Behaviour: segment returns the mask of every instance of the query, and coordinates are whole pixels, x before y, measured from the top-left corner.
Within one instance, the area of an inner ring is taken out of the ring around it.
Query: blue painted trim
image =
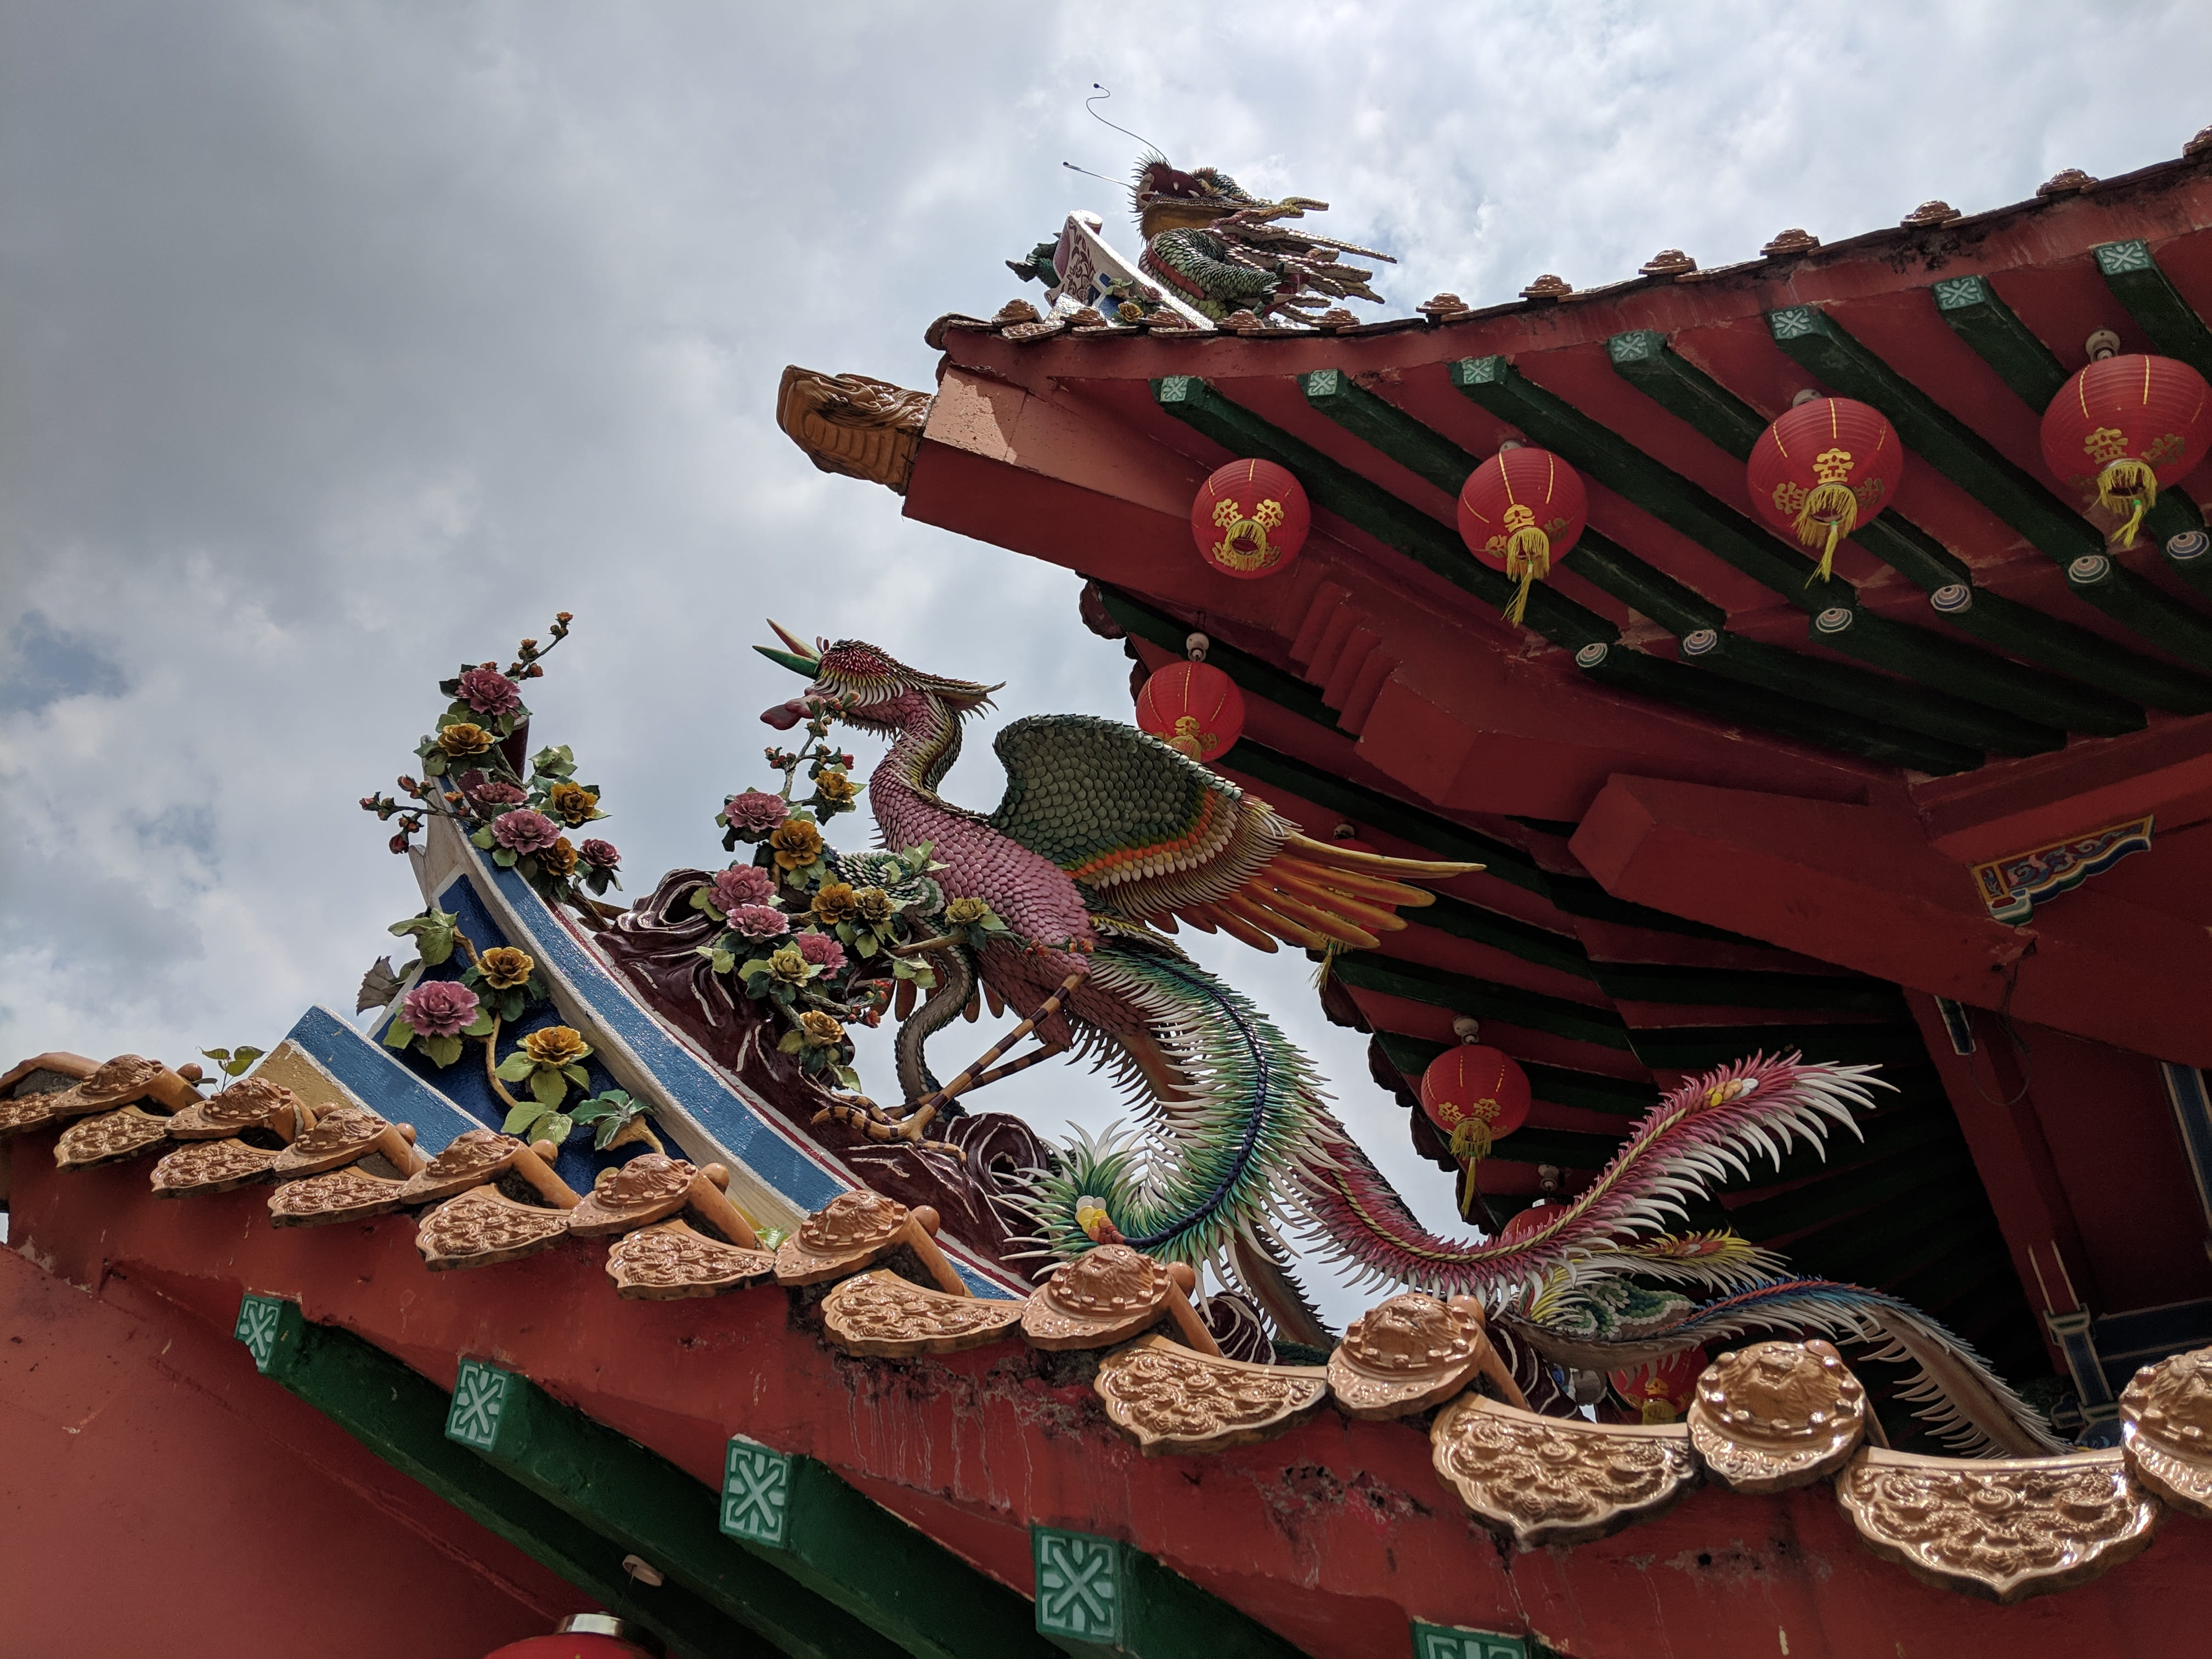
[[[298,1048],[366,1104],[392,1121],[410,1123],[417,1132],[416,1147],[427,1155],[434,1155],[462,1132],[480,1126],[409,1070],[392,1053],[332,1011],[317,1005],[302,1014],[287,1036]]]
[[[2046,1323],[2060,1346],[2078,1394],[2085,1418],[2093,1425],[2117,1415],[2118,1407],[2093,1336],[2091,1316],[2078,1310],[2065,1314],[2045,1313]]]
[[[1955,1054],[1964,1057],[1975,1054],[1978,1046],[1967,1010],[1952,999],[1937,996],[1935,1000]]]
[[[603,1027],[623,1044],[683,1111],[721,1148],[804,1212],[817,1210],[836,1196],[862,1183],[832,1167],[828,1156],[775,1124],[708,1063],[665,1028],[573,933],[520,875],[477,857],[472,848],[471,862],[434,901],[449,910],[459,908],[445,900],[456,881],[471,885],[488,878],[526,937],[529,948]],[[963,1257],[955,1241],[947,1239],[948,1257],[973,1294],[995,1299],[1023,1293]],[[626,1066],[624,1056],[603,1053],[598,1058],[619,1081]]]
[[[2212,1100],[2202,1070],[2170,1062],[2160,1062],[2162,1078],[2191,1169],[2208,1226],[2212,1226]]]

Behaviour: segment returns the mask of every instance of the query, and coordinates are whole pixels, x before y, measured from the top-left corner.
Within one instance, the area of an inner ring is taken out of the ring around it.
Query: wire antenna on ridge
[[[1086,111],[1096,120],[1115,131],[1131,137],[1145,146],[1152,159],[1164,160],[1164,153],[1150,140],[1107,118],[1091,107],[1095,103],[1111,97],[1113,94],[1101,84],[1094,82],[1094,94],[1084,101]]]
[[[1109,184],[1127,193],[1132,191],[1132,188],[1126,181],[1115,179],[1079,167],[1073,163],[1063,161],[1063,167]]]

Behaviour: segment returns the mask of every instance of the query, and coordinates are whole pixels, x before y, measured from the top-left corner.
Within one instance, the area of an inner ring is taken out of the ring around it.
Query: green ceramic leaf
[[[386,1046],[396,1049],[404,1049],[414,1041],[415,1034],[412,1027],[403,1018],[395,1018],[391,1023],[383,1041]]]
[[[503,1082],[520,1081],[536,1070],[536,1066],[526,1053],[518,1051],[501,1061],[496,1070],[496,1076]]]
[[[530,1091],[534,1097],[549,1108],[557,1108],[564,1099],[568,1091],[568,1082],[559,1071],[538,1067],[533,1070],[529,1080]]]
[[[449,1036],[426,1036],[422,1040],[424,1051],[436,1066],[441,1067],[449,1066],[460,1058],[463,1048],[461,1037]]]

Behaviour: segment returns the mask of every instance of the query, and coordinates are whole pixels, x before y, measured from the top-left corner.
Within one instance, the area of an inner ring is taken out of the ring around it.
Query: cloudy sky
[[[714,856],[719,799],[762,775],[757,712],[791,684],[748,650],[770,613],[805,632],[861,635],[933,671],[1009,682],[1004,712],[1127,712],[1123,659],[1079,628],[1072,578],[902,520],[888,491],[818,474],[774,427],[773,392],[787,362],[930,386],[923,326],[945,310],[989,313],[1017,290],[1004,265],[1082,205],[1125,222],[1115,193],[1058,165],[1123,174],[1134,146],[1084,115],[1093,82],[1113,88],[1112,113],[1186,164],[1221,165],[1258,190],[1330,199],[1329,231],[1398,253],[1378,283],[1395,315],[1441,289],[1488,304],[1549,270],[1585,286],[1621,277],[1663,246],[1723,264],[1793,224],[1832,239],[1892,222],[1929,196],[1972,210],[2018,200],[2063,167],[2111,176],[2170,155],[2212,114],[2212,38],[2200,3],[1531,4],[1016,5],[850,3],[267,3],[0,0],[0,1060],[49,1048],[186,1058],[204,1045],[270,1042],[309,1000],[342,1004],[416,894],[356,799],[391,781],[439,704],[431,682],[573,610],[578,628],[532,696],[544,739],[573,744],[635,878]],[[1325,1058],[1356,1124],[1370,1119],[1360,1045],[1319,1022],[1298,961],[1214,955]],[[1044,1123],[1101,1115],[1093,1084],[1042,1067],[995,1092]],[[949,793],[988,807],[1000,783],[979,743]],[[1422,1208],[1448,1214],[1448,1182],[1410,1173]],[[1403,1169],[1394,1115],[1375,1110],[1376,1151]]]

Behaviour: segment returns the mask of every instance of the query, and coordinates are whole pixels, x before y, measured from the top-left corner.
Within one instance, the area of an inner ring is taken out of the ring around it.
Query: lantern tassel
[[[1839,482],[1818,484],[1808,495],[1793,524],[1801,543],[1808,547],[1825,545],[1816,575],[1808,578],[1807,586],[1815,580],[1826,581],[1831,579],[1834,553],[1840,540],[1849,536],[1856,526],[1858,504],[1856,494],[1849,485]]]
[[[1449,1152],[1456,1159],[1471,1164],[1488,1156],[1492,1149],[1493,1140],[1489,1122],[1471,1115],[1462,1118],[1453,1129],[1449,1142]]]
[[[1521,625],[1533,582],[1547,578],[1549,570],[1551,544],[1547,533],[1540,528],[1529,527],[1515,532],[1508,539],[1505,550],[1507,574],[1519,578],[1519,587],[1504,611],[1504,619],[1514,626]]]
[[[2143,461],[2124,458],[2110,463],[2100,471],[2097,482],[2099,504],[2115,514],[2126,514],[2124,522],[2114,536],[2115,544],[2123,547],[2132,546],[2147,512],[2156,504],[2158,486],[2154,468]]]

